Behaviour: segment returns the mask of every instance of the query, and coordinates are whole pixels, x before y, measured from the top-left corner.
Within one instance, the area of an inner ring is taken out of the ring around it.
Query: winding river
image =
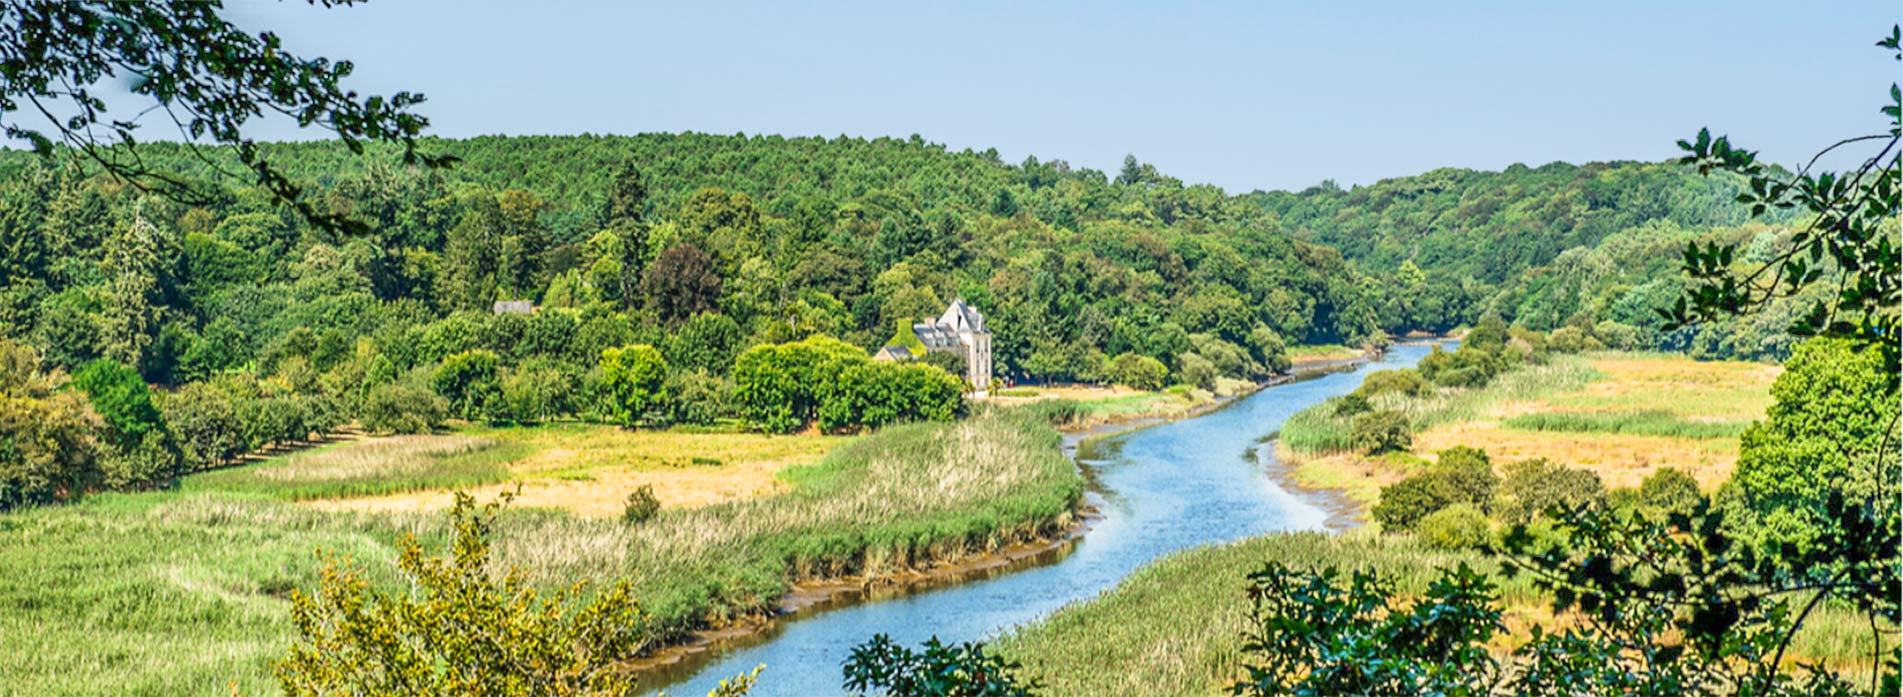
[[[1099,595],[1141,566],[1178,550],[1272,532],[1325,528],[1331,516],[1324,504],[1283,488],[1268,470],[1274,453],[1262,442],[1296,411],[1356,388],[1367,372],[1411,366],[1430,350],[1426,345],[1396,345],[1380,359],[1351,369],[1269,387],[1201,416],[1156,425],[1085,442],[1077,453],[1103,516],[1085,536],[1063,550],[963,582],[835,607],[814,609],[777,624],[771,632],[724,646],[673,675],[656,674],[648,684],[667,683],[666,692],[681,697],[705,695],[720,679],[766,665],[754,695],[765,697],[841,694],[841,665],[852,647],[881,632],[911,647],[935,635],[946,642],[984,639],[1014,625],[1037,619],[1064,605]]]

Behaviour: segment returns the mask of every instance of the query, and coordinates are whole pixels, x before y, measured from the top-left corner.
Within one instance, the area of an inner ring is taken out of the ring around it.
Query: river
[[[1068,603],[1095,597],[1141,566],[1175,551],[1272,532],[1323,529],[1330,516],[1319,504],[1281,486],[1267,471],[1274,453],[1262,442],[1296,411],[1355,388],[1369,371],[1410,367],[1430,350],[1423,344],[1397,345],[1379,359],[1355,368],[1266,388],[1208,413],[1086,442],[1077,454],[1104,515],[1085,536],[1061,552],[967,582],[809,612],[778,623],[770,633],[717,649],[712,658],[693,661],[691,675],[678,675],[664,690],[675,697],[703,696],[721,679],[766,665],[753,695],[767,697],[841,695],[841,665],[852,647],[881,632],[910,647],[936,636],[949,643],[987,638],[1008,627],[1035,620]]]

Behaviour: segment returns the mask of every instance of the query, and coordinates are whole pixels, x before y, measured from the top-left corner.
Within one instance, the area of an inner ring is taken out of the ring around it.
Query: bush
[[[1164,387],[1168,375],[1168,369],[1164,364],[1153,358],[1129,352],[1125,352],[1108,361],[1104,368],[1104,379],[1109,382],[1139,390],[1155,391]]]
[[[1443,478],[1462,500],[1484,512],[1491,508],[1501,480],[1495,473],[1490,459],[1485,451],[1466,446],[1456,446],[1441,451],[1435,464],[1430,471],[1434,476]]]
[[[1441,451],[1438,461],[1424,471],[1407,477],[1381,490],[1379,500],[1370,513],[1384,530],[1390,532],[1414,531],[1422,521],[1436,513],[1453,506],[1465,506],[1477,511],[1484,511],[1491,507],[1500,480],[1493,472],[1490,461],[1484,451],[1462,446]]]
[[[1418,371],[1410,369],[1380,371],[1369,374],[1361,385],[1350,394],[1366,400],[1371,400],[1383,394],[1396,393],[1408,396],[1418,396],[1431,390],[1431,386]]]
[[[1416,530],[1416,537],[1431,547],[1452,550],[1485,548],[1493,538],[1489,520],[1485,514],[1471,505],[1462,503],[1449,506],[1426,516],[1419,521]]]
[[[854,694],[867,694],[867,690],[878,690],[877,694],[911,697],[1028,697],[1041,687],[1033,680],[1020,677],[1021,665],[988,650],[981,644],[944,645],[935,637],[927,641],[919,652],[898,644],[880,633],[866,643],[854,647],[844,667],[845,687]]]
[[[1607,497],[1606,489],[1597,474],[1587,470],[1556,465],[1542,458],[1517,462],[1506,466],[1498,502],[1500,515],[1509,523],[1525,523],[1542,516],[1549,510],[1576,510],[1604,505]]]
[[[822,385],[821,403],[815,416],[820,429],[835,431],[859,427],[877,427],[905,421],[948,421],[963,412],[963,382],[933,366],[917,363],[897,364],[863,360],[843,362],[844,367]]]
[[[624,522],[635,524],[646,523],[659,513],[661,505],[653,490],[652,485],[641,485],[627,496],[623,517]]]
[[[1656,521],[1668,520],[1673,514],[1692,515],[1706,500],[1694,479],[1676,468],[1662,468],[1643,480],[1639,487],[1619,489],[1611,492],[1608,498],[1609,505],[1617,509],[1634,512]]]
[[[1332,414],[1337,417],[1348,417],[1370,412],[1373,408],[1367,398],[1358,394],[1351,393],[1335,399]]]
[[[734,405],[740,413],[757,427],[770,432],[789,433],[800,429],[813,419],[826,385],[847,363],[871,361],[859,348],[826,336],[813,336],[801,341],[775,345],[756,346],[745,351],[736,360],[732,371]]]
[[[401,383],[388,383],[372,388],[364,401],[360,421],[365,428],[373,433],[390,434],[411,434],[432,432],[442,427],[448,407],[446,400],[427,390]]]
[[[546,595],[526,581],[521,570],[493,568],[490,548],[498,504],[475,505],[469,495],[458,492],[451,515],[454,555],[432,558],[414,538],[404,540],[396,561],[404,581],[394,594],[367,580],[364,570],[328,565],[315,596],[293,591],[292,619],[299,637],[275,668],[284,693],[298,697],[337,694],[458,694],[470,691],[470,676],[479,676],[486,694],[634,694],[635,676],[619,668],[652,642],[651,629],[625,579],[595,590],[580,584]]]
[[[1412,444],[1411,429],[1406,417],[1398,411],[1382,410],[1359,415],[1353,422],[1350,439],[1352,447],[1366,454],[1375,455],[1389,452],[1409,450]]]

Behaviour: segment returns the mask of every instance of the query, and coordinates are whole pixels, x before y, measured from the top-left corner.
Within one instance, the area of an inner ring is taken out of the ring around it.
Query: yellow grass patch
[[[642,485],[652,486],[664,508],[691,508],[776,494],[789,488],[777,475],[784,467],[811,462],[850,438],[818,436],[776,436],[734,433],[686,433],[663,431],[631,431],[599,425],[563,425],[542,428],[474,429],[469,434],[415,437],[410,438],[467,439],[472,435],[518,445],[527,454],[507,464],[513,480],[473,488],[479,500],[521,487],[517,505],[563,509],[587,517],[620,516],[628,495]],[[446,508],[453,500],[448,490],[431,490],[386,496],[321,499],[308,504],[326,510],[419,511]],[[375,440],[349,447],[377,447]]]

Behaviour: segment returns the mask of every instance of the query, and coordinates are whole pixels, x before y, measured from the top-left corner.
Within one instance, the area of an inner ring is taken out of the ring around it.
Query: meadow
[[[362,566],[377,583],[393,584],[393,546],[406,535],[439,545],[443,518],[432,511],[328,511],[296,501],[325,481],[364,482],[363,453],[342,444],[247,467],[170,490],[92,496],[74,504],[36,508],[0,515],[0,673],[19,694],[267,694],[275,691],[269,663],[289,646],[288,594],[313,587],[325,557]],[[497,561],[522,568],[534,582],[551,586],[626,577],[634,582],[657,646],[703,629],[762,618],[797,581],[850,575],[872,581],[1065,530],[1071,523],[1083,481],[1058,447],[1060,433],[1037,418],[993,412],[955,423],[894,426],[837,446],[812,462],[783,468],[784,493],[687,508],[667,508],[642,525],[530,506],[511,508],[498,525]],[[460,457],[493,476],[488,459],[509,446],[505,437],[462,434],[427,448],[409,440],[379,447],[386,453],[404,449],[430,464],[398,467],[391,478],[410,483]],[[275,495],[262,482],[283,480],[297,495]],[[110,688],[96,682],[103,675],[115,676]]]
[[[1671,466],[1687,471],[1709,491],[1728,477],[1736,460],[1739,434],[1769,406],[1769,385],[1779,372],[1776,366],[1746,362],[1705,362],[1659,354],[1606,352],[1583,355],[1560,355],[1507,372],[1482,389],[1440,388],[1416,397],[1391,392],[1373,398],[1373,407],[1403,412],[1414,432],[1412,451],[1371,458],[1351,452],[1349,441],[1352,418],[1334,415],[1332,402],[1302,411],[1291,418],[1278,436],[1277,454],[1292,467],[1295,480],[1307,486],[1338,490],[1365,507],[1374,504],[1381,487],[1392,483],[1446,448],[1464,444],[1489,451],[1497,465],[1534,457],[1593,470],[1611,487],[1635,486],[1657,468]]]

